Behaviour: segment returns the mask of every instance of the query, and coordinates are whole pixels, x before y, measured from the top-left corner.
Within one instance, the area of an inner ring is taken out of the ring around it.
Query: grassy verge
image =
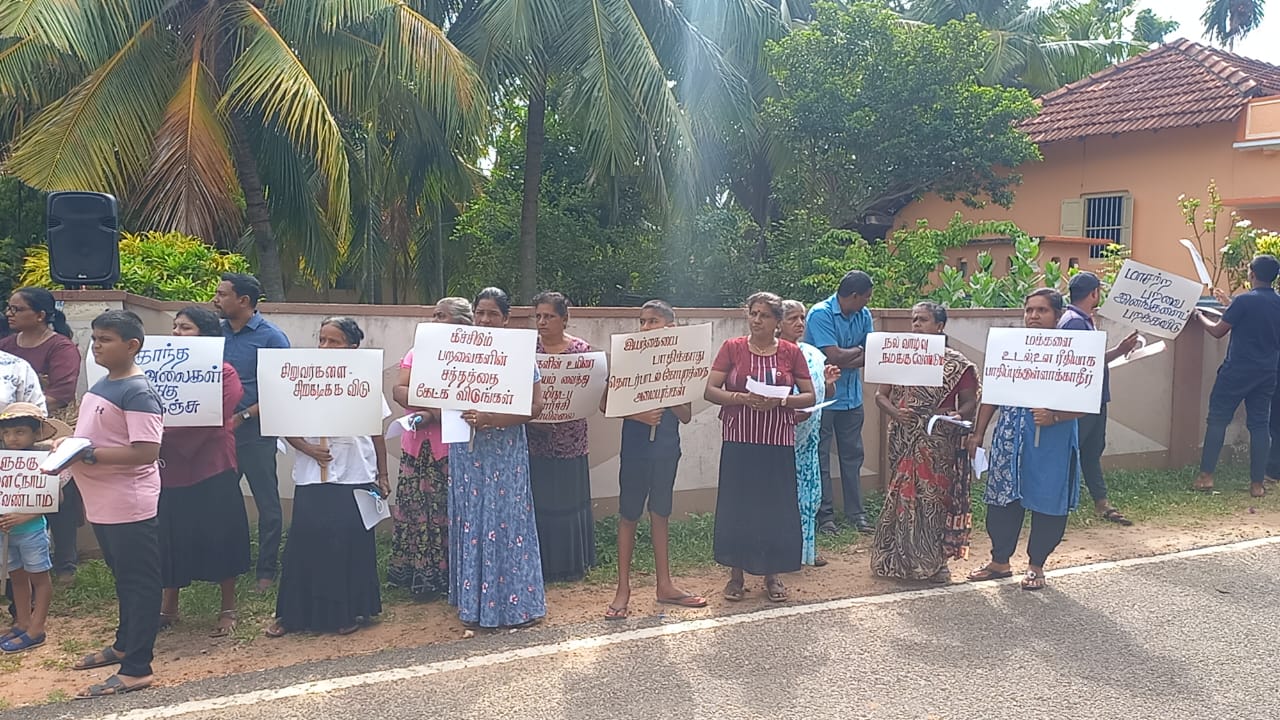
[[[1244,468],[1228,467],[1218,474],[1218,493],[1206,494],[1190,490],[1193,469],[1114,471],[1107,476],[1112,502],[1136,522],[1168,521],[1185,522],[1233,514],[1251,509],[1280,509],[1280,491],[1262,499],[1250,498]],[[116,611],[113,578],[101,560],[84,562],[73,585],[59,587],[54,597],[53,614],[113,618]],[[707,513],[688,516],[670,525],[673,573],[686,573],[712,566],[714,515]],[[255,593],[252,574],[241,577],[237,588],[240,622],[234,637],[243,642],[251,641],[274,613],[275,591]],[[597,565],[584,581],[596,585],[613,584],[617,574],[617,518],[604,518],[596,524]],[[204,582],[181,591],[181,616],[211,625],[221,605],[217,587]],[[633,567],[640,574],[653,572],[652,541],[648,521],[640,522]],[[1092,527],[1109,525],[1095,514],[1092,503],[1082,488],[1081,506],[1071,517],[1071,527]],[[838,536],[820,536],[820,549],[834,553],[868,540],[846,528]],[[390,551],[390,537],[378,535],[378,567],[383,578]],[[974,487],[975,533],[984,527],[985,509],[981,502],[982,487]],[[384,602],[390,607],[411,601],[406,592],[384,587]],[[877,495],[867,498],[866,505],[871,520],[878,517],[884,497]],[[88,648],[63,648],[72,653]],[[981,545],[984,539],[975,534],[975,543]]]

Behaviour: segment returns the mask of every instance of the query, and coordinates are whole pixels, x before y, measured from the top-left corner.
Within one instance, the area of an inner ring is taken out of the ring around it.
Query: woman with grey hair
[[[797,412],[795,416],[795,449],[797,486],[802,533],[802,564],[824,567],[828,562],[816,551],[816,517],[821,500],[821,477],[819,467],[819,436],[822,410],[810,414]],[[778,338],[797,344],[801,350],[813,381],[816,395],[815,405],[835,394],[835,382],[840,376],[839,368],[826,364],[825,354],[816,347],[803,341],[806,318],[806,307],[797,300],[783,300],[782,304],[783,318],[778,327]]]
[[[448,557],[448,446],[441,441],[440,410],[409,407],[408,401],[413,352],[411,348],[400,364],[398,380],[393,390],[393,400],[413,414],[414,429],[401,435],[401,460],[392,516],[394,524],[392,547],[388,565],[388,582],[409,592],[419,599],[447,598],[449,580]],[[446,297],[436,302],[432,322],[465,325],[475,324],[472,305],[466,298]]]

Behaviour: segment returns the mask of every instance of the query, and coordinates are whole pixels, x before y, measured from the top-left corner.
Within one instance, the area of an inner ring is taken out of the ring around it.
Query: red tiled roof
[[[1280,67],[1182,39],[1163,45],[1040,97],[1041,113],[1019,125],[1037,143],[1130,132],[1192,126],[1235,120],[1250,98],[1280,94]]]

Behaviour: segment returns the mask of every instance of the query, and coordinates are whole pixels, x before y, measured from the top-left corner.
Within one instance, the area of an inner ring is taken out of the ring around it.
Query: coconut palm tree
[[[700,172],[699,139],[715,122],[752,115],[752,99],[742,75],[726,60],[724,48],[712,41],[694,17],[727,29],[722,36],[742,39],[763,38],[763,29],[776,21],[776,13],[762,0],[482,0],[464,3],[451,27],[450,37],[476,60],[495,89],[522,97],[526,105],[526,120],[520,236],[522,273],[518,294],[527,301],[536,290],[537,214],[549,86],[554,83],[562,101],[555,111],[582,132],[585,153],[597,179],[636,176],[648,194],[665,207],[685,205],[707,187]]]
[[[1266,0],[1208,0],[1203,14],[1201,18],[1207,37],[1230,48],[1237,42],[1259,27],[1263,19],[1266,4]]]
[[[1146,48],[1125,38],[1122,23],[1106,21],[1101,3],[1075,0],[1058,0],[1034,6],[1026,0],[911,0],[904,15],[913,20],[937,24],[972,16],[987,30],[994,42],[995,49],[988,61],[984,79],[987,83],[1022,86],[1036,93],[1044,93],[1082,77],[1086,68],[1098,69]],[[1079,29],[1078,15],[1081,7],[1094,21],[1084,27],[1108,34],[1092,37],[1076,37],[1070,34],[1073,25]]]
[[[471,60],[450,43],[441,28],[423,13],[430,0],[102,0],[80,4],[74,14],[62,0],[6,0],[0,4],[0,97],[13,129],[4,169],[36,188],[98,190],[121,196],[138,225],[154,229],[176,229],[219,243],[237,237],[247,222],[268,297],[283,298],[285,269],[330,274],[353,238],[349,135],[363,127],[372,111],[387,103],[410,103],[431,118],[449,148],[482,134],[488,98]],[[300,257],[281,258],[281,236]]]

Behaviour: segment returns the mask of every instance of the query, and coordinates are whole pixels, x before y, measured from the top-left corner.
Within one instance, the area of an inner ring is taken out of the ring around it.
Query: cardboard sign
[[[622,417],[649,410],[681,405],[702,396],[714,357],[714,350],[710,323],[692,326],[667,328],[646,332],[613,335],[611,339],[611,365],[608,385],[609,391],[605,413],[606,417]]]
[[[258,353],[258,377],[259,405],[262,435],[270,437],[337,437],[382,435],[385,402],[383,398],[383,351],[379,349],[260,349]]]
[[[604,392],[608,378],[608,368],[606,354],[602,352],[567,354],[537,354],[537,363],[541,376],[543,403],[541,414],[531,421],[535,423],[556,423],[586,418],[598,412],[600,399]]]
[[[17,513],[50,513],[58,511],[60,481],[57,475],[44,474],[39,465],[48,456],[47,452],[0,450],[0,514]]]
[[[988,335],[982,385],[982,403],[987,404],[1096,414],[1100,409],[1107,334],[1101,331],[1080,331],[1021,328],[992,328]]]
[[[146,337],[135,361],[160,397],[166,427],[218,427],[223,425],[222,391],[224,338],[161,335]],[[89,387],[107,376],[107,370],[96,363],[91,353],[87,353],[85,367]]]
[[[515,415],[527,415],[531,413],[537,336],[535,330],[475,327],[433,323],[418,324],[415,338],[413,366],[411,370],[408,402],[411,406],[461,410],[469,409]]]
[[[1183,329],[1203,292],[1203,284],[1131,260],[1125,260],[1105,301],[1098,309],[1098,314],[1143,332],[1168,339],[1176,338]]]
[[[873,332],[867,335],[865,350],[864,380],[869,383],[915,386],[942,387],[944,367],[946,336],[925,334]]]

